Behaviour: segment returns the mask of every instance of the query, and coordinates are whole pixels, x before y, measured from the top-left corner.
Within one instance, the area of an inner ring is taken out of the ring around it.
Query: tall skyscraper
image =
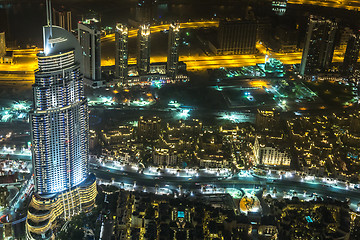
[[[343,74],[346,75],[351,75],[354,71],[359,57],[360,45],[360,33],[356,34],[353,34],[351,35],[347,44],[347,46],[344,58],[342,69]]]
[[[60,26],[60,27],[65,29],[70,32],[71,30],[72,32],[72,15],[71,11],[65,10],[61,10],[59,11],[53,8],[53,24],[56,25]]]
[[[83,78],[81,69],[82,53],[81,47],[75,37],[65,29],[51,25],[51,16],[48,20],[48,25],[43,27],[44,51],[38,54],[38,68],[35,72],[35,83],[33,87],[33,94],[34,108],[30,114],[32,146],[32,158],[34,171],[35,193],[29,206],[26,224],[27,239],[54,239],[59,218],[66,220],[81,212],[87,212],[91,210],[94,204],[97,193],[95,175],[89,175],[88,161],[89,155],[89,122],[87,101],[84,95]],[[47,14],[51,15],[51,8],[47,5]]]
[[[138,70],[140,74],[148,73],[150,70],[150,24],[145,24],[141,25],[138,31],[138,51],[137,64]]]
[[[128,27],[122,24],[118,24],[116,25],[115,34],[116,49],[115,64],[115,74],[121,83],[127,80],[128,74]]]
[[[89,19],[78,23],[78,37],[83,53],[83,66],[84,76],[86,80],[90,80],[89,83],[94,87],[101,85],[101,34],[99,26],[99,21],[95,19]]]
[[[219,49],[217,50],[217,54],[255,54],[256,50],[257,24],[256,21],[250,21],[246,20],[242,21],[229,21],[223,20],[225,21],[220,21],[219,25],[218,38]]]
[[[167,68],[167,75],[173,79],[175,79],[178,69],[179,54],[178,51],[180,39],[180,24],[178,23],[171,23],[169,27],[168,47]]]
[[[315,16],[310,16],[308,26],[304,48],[300,68],[300,74],[303,75],[314,74],[328,70],[332,62],[333,55],[334,49],[334,45],[335,37],[337,29],[337,23],[323,18]]]

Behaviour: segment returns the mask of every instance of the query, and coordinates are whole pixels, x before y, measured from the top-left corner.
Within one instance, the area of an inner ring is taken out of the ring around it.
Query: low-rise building
[[[171,149],[165,148],[156,148],[153,152],[153,161],[155,165],[160,166],[173,166],[177,164],[177,160],[178,156],[177,157],[177,152]]]
[[[259,138],[256,138],[254,143],[253,150],[254,155],[256,164],[276,166],[290,166],[291,160],[291,159],[288,152],[284,150],[280,150],[280,149],[272,145],[267,145],[263,143],[260,143],[260,142]]]

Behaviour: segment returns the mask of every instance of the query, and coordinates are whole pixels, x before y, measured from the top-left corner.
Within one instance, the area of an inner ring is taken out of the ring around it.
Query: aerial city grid
[[[140,240],[199,240],[253,239],[258,240],[360,240],[360,37],[360,0],[58,0],[0,0],[0,240],[76,239],[99,240],[135,239]]]

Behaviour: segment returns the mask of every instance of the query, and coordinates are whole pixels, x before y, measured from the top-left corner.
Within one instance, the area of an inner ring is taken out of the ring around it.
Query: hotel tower
[[[33,87],[33,94],[34,108],[30,114],[32,147],[32,157],[34,172],[35,191],[28,209],[26,228],[28,239],[55,239],[55,233],[60,228],[59,219],[68,220],[73,216],[81,212],[89,212],[93,207],[97,193],[95,176],[89,174],[88,164],[89,154],[89,122],[87,101],[84,95],[82,68],[82,52],[80,44],[74,36],[64,29],[57,26],[52,26],[51,19],[51,5],[47,2],[48,25],[43,27],[44,51],[38,54],[38,68],[35,72],[35,83]]]

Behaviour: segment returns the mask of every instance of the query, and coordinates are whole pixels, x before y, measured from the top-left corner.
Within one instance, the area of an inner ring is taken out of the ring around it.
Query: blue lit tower
[[[36,191],[40,194],[55,193],[69,189],[84,181],[88,176],[88,156],[89,152],[88,147],[88,110],[87,101],[84,96],[83,77],[80,68],[81,47],[75,37],[70,33],[62,28],[55,26],[51,27],[45,26],[43,30],[44,34],[44,52],[38,54],[38,68],[35,72],[35,83],[33,86],[34,108],[30,116],[32,131],[33,159]]]
[[[177,78],[176,77],[176,73],[177,75],[179,56],[178,52],[180,37],[180,24],[178,23],[171,23],[169,27],[168,47],[167,66],[167,75],[173,79]]]
[[[91,211],[96,195],[96,188],[95,177],[89,174],[88,164],[89,146],[89,122],[87,101],[84,95],[83,77],[81,69],[82,53],[80,44],[73,35],[64,29],[51,24],[51,20],[48,20],[48,25],[43,27],[44,52],[38,53],[38,68],[35,72],[35,82],[33,89],[34,108],[30,115],[32,146],[32,154],[34,173],[35,193],[29,207],[26,227],[27,227],[27,239],[54,239],[54,230],[57,226],[57,217],[67,220],[81,211]],[[52,19],[49,16],[51,7],[47,4],[48,19]]]
[[[122,83],[127,80],[128,72],[128,29],[125,25],[121,24],[117,24],[116,26],[115,33],[116,49],[115,64],[115,74],[117,78],[118,78],[120,83]]]
[[[140,74],[144,74],[149,73],[150,69],[150,24],[144,24],[142,25],[141,25],[138,31],[138,51],[137,64],[138,70]]]

